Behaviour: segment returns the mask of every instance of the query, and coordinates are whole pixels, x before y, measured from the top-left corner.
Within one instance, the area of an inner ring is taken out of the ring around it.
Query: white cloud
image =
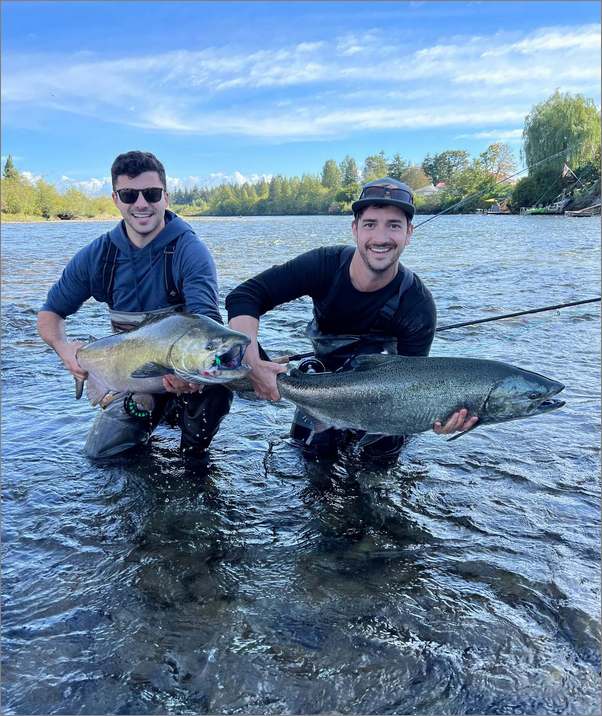
[[[235,184],[241,186],[246,183],[255,184],[263,180],[270,182],[272,174],[260,174],[256,173],[244,174],[237,170],[231,173],[216,172],[205,175],[179,177],[167,176],[167,190],[171,193],[196,187],[205,188],[212,188],[224,184]],[[61,193],[70,188],[74,188],[91,197],[104,196],[110,196],[112,191],[111,177],[80,179],[76,180],[66,175],[62,175],[59,180],[55,182],[55,186]],[[45,177],[25,170],[19,173],[33,184]]]
[[[63,174],[57,184],[57,188],[62,191],[69,188],[74,188],[90,196],[97,196],[110,194],[112,190],[112,186],[110,177],[96,178],[93,177],[88,179],[78,180],[73,179]]]
[[[249,175],[245,175],[238,171],[231,174],[220,172],[211,173],[200,185],[205,187],[218,186],[222,184],[234,184],[241,186],[246,183],[254,184],[260,182],[261,180],[270,181],[273,175],[269,174],[258,174],[254,173]]]
[[[484,131],[467,134],[463,134],[457,135],[457,138],[471,138],[491,140],[493,142],[499,141],[500,142],[514,142],[521,141],[523,132],[521,128],[517,129],[507,130],[498,130]]]
[[[25,178],[29,183],[34,184],[38,182],[39,180],[43,179],[42,175],[34,174],[32,172],[28,171],[20,171],[21,176]]]
[[[592,24],[573,29],[561,28],[541,28],[524,39],[506,46],[485,51],[482,57],[506,55],[517,52],[527,54],[533,54],[543,51],[556,52],[560,50],[574,49],[583,50],[600,50],[600,25]]]
[[[202,176],[172,177],[167,175],[167,183],[168,191],[172,192],[180,190],[190,189],[194,187],[209,188],[218,186],[222,184],[233,184],[242,185],[246,183],[256,183],[264,179],[268,181],[272,178],[271,175],[265,175],[255,174],[245,175],[237,170],[232,173],[216,172]]]
[[[333,43],[305,42],[284,46],[238,51],[228,46],[107,59],[84,53],[73,56],[8,56],[3,63],[4,122],[21,122],[24,117],[49,111],[76,114],[141,128],[177,134],[243,135],[277,140],[338,137],[362,130],[432,128],[461,125],[498,133],[521,124],[534,103],[543,100],[556,90],[593,93],[598,100],[600,71],[599,24],[569,28],[547,27],[528,33],[503,33],[458,37],[414,51],[389,32],[370,29],[333,38]]]

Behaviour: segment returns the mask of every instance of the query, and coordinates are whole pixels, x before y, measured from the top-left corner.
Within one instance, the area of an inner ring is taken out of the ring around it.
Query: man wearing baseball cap
[[[315,248],[281,265],[272,267],[234,289],[226,298],[230,327],[249,335],[251,341],[244,359],[252,368],[250,375],[256,394],[263,399],[279,400],[276,376],[287,369],[283,365],[269,361],[257,342],[259,317],[276,306],[302,296],[310,296],[313,301],[313,318],[306,331],[313,345],[315,357],[310,364],[311,370],[347,370],[356,355],[385,353],[409,356],[428,356],[436,325],[436,308],[431,294],[419,277],[398,260],[412,237],[415,208],[411,187],[395,179],[387,177],[365,183],[359,198],[351,205],[354,216],[351,227],[356,246],[338,245]],[[349,431],[330,429],[313,435],[309,444],[303,443],[304,452],[313,457],[334,457],[338,449],[357,439]],[[395,462],[404,442],[404,437],[386,436],[363,441],[362,456],[381,462]],[[461,410],[451,416],[445,424],[435,423],[434,432],[447,434],[471,428],[478,419]],[[293,437],[303,442],[312,434],[312,428],[305,415],[298,409],[291,431]]]

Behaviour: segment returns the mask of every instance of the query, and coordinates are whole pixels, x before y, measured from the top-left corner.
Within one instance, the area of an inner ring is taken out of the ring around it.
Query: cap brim
[[[398,200],[382,197],[369,198],[361,199],[354,202],[351,206],[353,214],[364,207],[371,206],[387,206],[385,205],[395,206],[403,210],[410,219],[412,219],[415,213],[415,207],[411,204]]]

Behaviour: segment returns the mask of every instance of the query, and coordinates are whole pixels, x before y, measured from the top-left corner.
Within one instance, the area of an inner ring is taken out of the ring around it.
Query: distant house
[[[416,196],[428,197],[438,193],[441,189],[431,184],[418,189],[414,192]]]

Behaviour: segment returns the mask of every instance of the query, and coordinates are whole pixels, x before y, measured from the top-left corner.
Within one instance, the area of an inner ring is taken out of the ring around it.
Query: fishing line
[[[436,327],[435,331],[438,332],[456,328],[470,326],[530,314],[561,309],[568,307],[602,301],[602,297],[587,299],[537,308],[486,318],[446,325]],[[288,357],[288,361],[295,361],[310,357],[314,355],[313,351],[311,352],[295,354]]]
[[[566,148],[561,151],[547,157],[537,162],[530,167],[526,167],[519,171],[495,182],[491,187],[487,187],[486,189],[467,196],[451,206],[423,221],[415,225],[414,229],[424,225],[430,221],[462,205],[472,199],[477,198],[488,192],[490,192],[492,188],[526,172],[533,169],[543,163],[567,153],[570,148]]]
[[[434,330],[437,332],[462,327],[501,320],[508,318],[531,314],[553,310],[557,310],[573,306],[597,302],[601,302],[602,296],[597,298],[587,299],[511,313],[497,316],[441,326],[439,326]],[[476,198],[490,191],[492,187],[487,187],[485,190],[477,192],[462,199],[456,203],[444,210],[415,225],[414,229],[416,229],[474,198]],[[532,165],[502,179],[495,182],[493,186],[506,182],[513,178],[550,160],[568,153],[570,146],[564,149],[539,161]],[[288,357],[288,361],[295,361],[314,356],[313,352],[299,353]]]

